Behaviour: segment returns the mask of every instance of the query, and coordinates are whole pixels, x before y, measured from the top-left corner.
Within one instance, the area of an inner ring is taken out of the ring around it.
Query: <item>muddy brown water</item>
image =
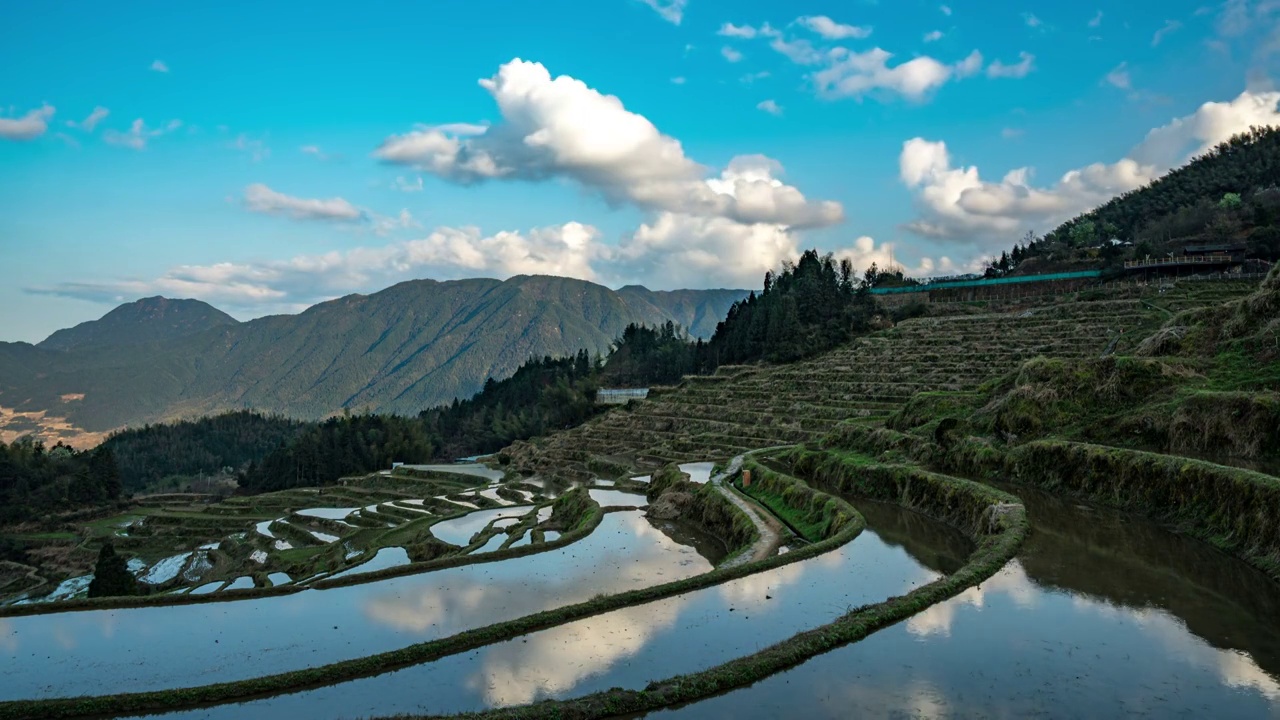
[[[1021,488],[1004,488],[1025,499],[1034,528],[1019,556],[983,584],[864,640],[823,655],[746,688],[651,716],[700,718],[995,717],[1106,718],[1119,717],[1280,718],[1280,585],[1243,563],[1203,543],[1169,533],[1151,523]]]

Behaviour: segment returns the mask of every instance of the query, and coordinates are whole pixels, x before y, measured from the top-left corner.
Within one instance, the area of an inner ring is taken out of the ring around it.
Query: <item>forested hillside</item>
[[[276,416],[266,416],[250,411],[239,411],[188,421],[150,425],[114,433],[100,446],[114,454],[125,490],[135,492],[156,486],[167,477],[178,476],[185,479],[200,474],[212,474],[228,469],[232,472],[244,471],[250,462],[258,460],[302,433],[307,425],[303,422]]]
[[[51,428],[53,419],[63,418],[76,427],[97,431],[248,408],[303,419],[318,419],[343,411],[414,415],[422,409],[475,394],[487,379],[507,377],[530,357],[571,355],[582,349],[601,354],[629,324],[707,326],[710,318],[718,319],[745,291],[720,290],[656,293],[633,287],[622,293],[585,281],[541,276],[518,276],[505,281],[482,279],[442,282],[420,280],[402,283],[372,295],[352,295],[315,306],[298,315],[271,316],[243,323],[225,323],[206,312],[205,330],[179,335],[171,312],[156,314],[153,299],[121,307],[98,321],[52,337],[41,346],[0,342],[0,407],[46,414],[39,420]],[[106,338],[136,338],[136,342],[103,346]]]
[[[0,525],[37,519],[46,514],[114,501],[123,493],[119,473],[112,453],[106,449],[78,452],[61,444],[48,449],[39,441],[26,440],[7,445],[0,442]]]
[[[1240,134],[1144,187],[1119,196],[1097,208],[1069,220],[1040,238],[1030,235],[993,262],[990,274],[1030,274],[1082,267],[1117,267],[1126,259],[1182,253],[1184,246],[1194,243],[1243,243],[1248,257],[1270,263],[1280,258],[1280,128],[1267,127]]]

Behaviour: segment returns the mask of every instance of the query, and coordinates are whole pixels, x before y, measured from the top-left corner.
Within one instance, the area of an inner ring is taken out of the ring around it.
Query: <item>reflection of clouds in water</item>
[[[101,634],[104,639],[110,639],[115,636],[116,624],[115,616],[110,613],[106,613],[97,618],[98,625],[101,631]]]
[[[610,514],[615,524],[606,531],[626,537],[621,549],[614,542],[592,554],[590,545],[555,551],[557,566],[502,578],[493,578],[484,565],[471,565],[448,576],[438,575],[419,588],[370,598],[364,605],[365,615],[372,620],[401,631],[422,633],[434,628],[441,633],[475,627],[550,608],[578,603],[600,594],[612,594],[687,577],[710,569],[709,564],[689,547],[678,544],[648,522],[639,512]],[[589,543],[592,537],[578,542]]]
[[[842,692],[824,697],[821,704],[831,712],[825,713],[831,717],[870,716],[883,717],[936,718],[947,717],[949,708],[944,694],[928,681],[920,678],[913,678],[903,690],[880,683],[872,684],[844,684]]]
[[[967,589],[952,599],[933,605],[908,619],[906,625],[908,632],[918,637],[933,635],[949,636],[956,611],[961,604],[967,604],[979,609],[983,608],[988,594],[1007,594],[1019,608],[1026,609],[1033,607],[1040,592],[1028,577],[1017,559],[1011,561],[995,575],[976,586]]]
[[[793,563],[761,573],[756,573],[719,585],[716,589],[722,598],[731,603],[747,603],[762,604],[767,594],[782,587],[796,583],[804,576],[808,568],[817,567],[824,569],[839,567],[843,561],[842,549],[838,549],[806,561]]]
[[[59,624],[53,628],[53,638],[58,645],[65,650],[74,650],[78,644],[74,633],[64,625]]]
[[[19,645],[17,633],[13,628],[12,623],[5,619],[0,619],[0,650],[11,653],[16,653]]]
[[[1170,657],[1178,658],[1193,666],[1209,670],[1219,675],[1225,685],[1233,688],[1254,690],[1266,697],[1273,705],[1274,710],[1280,711],[1280,681],[1263,670],[1247,652],[1236,650],[1223,650],[1214,647],[1190,631],[1180,619],[1160,610],[1133,612],[1137,625],[1164,645]]]
[[[365,614],[370,619],[401,631],[421,633],[439,624],[447,617],[467,614],[468,610],[487,606],[484,598],[496,591],[505,596],[501,589],[493,586],[476,583],[468,586],[439,589],[419,595],[372,598],[365,607]]]
[[[482,669],[468,680],[468,687],[482,692],[488,706],[506,706],[526,704],[544,697],[565,694],[585,678],[607,672],[614,663],[639,652],[651,638],[674,624],[687,600],[687,596],[678,596],[668,600],[620,610],[543,631],[496,646],[486,651]]]

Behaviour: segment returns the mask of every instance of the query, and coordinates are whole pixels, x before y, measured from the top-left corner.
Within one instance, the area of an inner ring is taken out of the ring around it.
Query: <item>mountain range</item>
[[[744,289],[653,291],[634,285],[615,290],[586,281],[548,276],[518,276],[505,280],[408,281],[369,295],[350,295],[313,306],[298,314],[270,316],[242,322],[203,302],[152,297],[119,306],[100,319],[55,332],[40,344],[0,343],[0,440],[9,441],[29,432],[82,447],[95,444],[113,429],[246,407],[303,419],[319,419],[345,410],[409,414],[476,393],[489,377],[504,378],[531,356],[571,354],[582,348],[602,354],[629,323],[676,323],[697,337],[709,337],[732,303],[748,295]]]

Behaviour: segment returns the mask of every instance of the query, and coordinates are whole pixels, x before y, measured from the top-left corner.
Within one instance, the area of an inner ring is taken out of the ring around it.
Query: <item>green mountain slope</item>
[[[218,327],[239,324],[236,319],[204,302],[190,299],[169,299],[157,296],[143,299],[117,307],[99,320],[82,323],[72,328],[56,331],[37,346],[50,350],[69,350],[76,347],[95,346],[116,346],[177,339]]]
[[[139,310],[177,302],[148,300],[117,308],[101,320],[55,335],[40,345],[0,342],[0,407],[21,412],[45,411],[45,418],[63,418],[77,428],[96,431],[247,407],[309,420],[345,410],[411,414],[476,392],[489,377],[505,378],[530,356],[571,354],[582,348],[602,353],[629,323],[677,323],[712,329],[726,307],[746,292],[721,290],[654,293],[638,287],[619,292],[592,283],[559,277],[519,276],[507,280],[409,281],[370,295],[353,295],[318,304],[297,315],[270,316],[243,323],[221,322],[212,307],[202,318],[214,326],[188,333],[195,323],[176,323],[172,312],[148,314]],[[122,341],[104,341],[112,333]]]

